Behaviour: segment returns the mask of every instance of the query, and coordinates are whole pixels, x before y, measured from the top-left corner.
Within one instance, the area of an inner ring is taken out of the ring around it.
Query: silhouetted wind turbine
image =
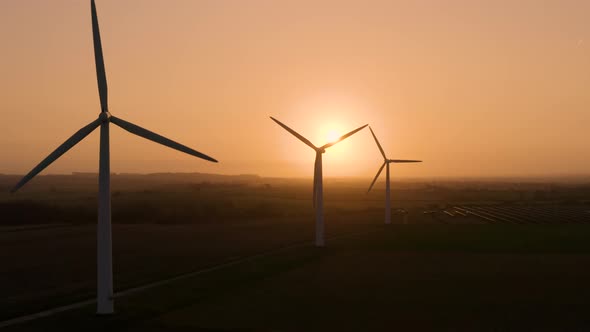
[[[315,243],[316,247],[321,247],[325,246],[324,235],[323,197],[322,155],[326,149],[347,138],[366,127],[367,125],[362,126],[342,136],[336,140],[320,147],[316,147],[307,139],[284,124],[272,117],[269,117],[275,122],[300,140],[307,145],[316,151],[316,156],[315,160],[314,173],[313,201],[316,214],[316,234]]]
[[[391,208],[390,185],[390,163],[412,163],[423,162],[420,160],[409,160],[391,159],[387,159],[386,155],[371,127],[369,127],[373,137],[384,159],[383,163],[379,169],[368,190],[367,193],[371,190],[377,179],[385,166],[386,166],[386,192],[385,221],[386,225],[391,223]]]
[[[91,0],[91,8],[94,49],[97,77],[101,108],[101,112],[98,118],[75,133],[18,182],[11,192],[15,192],[40,172],[61,156],[93,131],[100,126],[99,184],[97,242],[97,314],[113,314],[112,246],[111,229],[110,161],[109,146],[109,123],[111,122],[131,133],[180,151],[208,161],[216,162],[218,161],[204,154],[124,120],[111,115],[108,110],[108,104],[107,83],[98,22],[95,4],[94,0]]]

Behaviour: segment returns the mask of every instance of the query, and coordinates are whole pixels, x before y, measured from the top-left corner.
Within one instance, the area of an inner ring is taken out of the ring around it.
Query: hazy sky
[[[590,174],[590,1],[508,1],[440,0],[420,1],[289,1],[97,0],[108,82],[111,113],[183,143],[220,160],[220,164],[212,164],[146,141],[113,126],[111,168],[115,172],[176,172],[253,173],[272,176],[312,176],[314,152],[267,118],[273,115],[319,145],[325,143],[329,131],[344,133],[368,122],[373,127],[390,157],[424,159],[425,164],[393,165],[393,175],[402,177]],[[74,132],[96,118],[100,110],[92,45],[90,0],[0,0],[0,173],[26,173]],[[367,176],[369,182],[382,161],[368,129],[329,149],[324,157],[324,173],[328,176]],[[43,174],[98,170],[98,130],[45,170]]]

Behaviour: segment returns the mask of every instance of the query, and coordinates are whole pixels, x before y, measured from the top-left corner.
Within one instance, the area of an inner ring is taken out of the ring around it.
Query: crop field
[[[284,246],[311,241],[313,237],[313,224],[304,220],[291,219],[278,222],[271,220],[218,225],[177,225],[173,226],[151,225],[115,225],[113,231],[114,279],[116,290],[121,290],[196,270]],[[0,258],[3,263],[2,280],[0,287],[0,319],[5,319],[93,297],[95,290],[96,232],[94,226],[60,226],[37,229],[0,232],[0,243],[3,249],[0,253]],[[346,234],[364,229],[364,225],[352,223],[342,219],[337,223],[328,227],[328,236]]]
[[[314,222],[310,181],[294,179],[268,179],[245,176],[217,178],[173,175],[141,176],[114,176],[113,193],[113,236],[114,278],[116,315],[109,317],[95,317],[93,303],[59,314],[8,327],[8,331],[68,330],[171,331],[286,331],[493,330],[590,330],[587,312],[590,296],[590,235],[588,186],[576,185],[556,187],[533,183],[518,194],[504,184],[463,184],[395,183],[393,192],[393,225],[384,225],[383,188],[367,194],[365,181],[326,181],[326,210],[327,248],[313,248]],[[95,298],[96,284],[96,179],[92,176],[42,177],[17,195],[0,194],[0,212],[3,217],[0,229],[0,259],[2,263],[0,290],[0,321]],[[132,294],[124,291],[181,276],[185,276]],[[0,187],[9,188],[14,178],[0,176]]]
[[[393,329],[410,330],[585,330],[590,327],[587,310],[590,300],[590,287],[587,282],[590,276],[590,230],[589,225],[571,225],[525,227],[518,225],[400,225],[370,227],[364,234],[332,240],[327,248],[320,249],[307,246],[283,250],[246,262],[116,299],[117,314],[111,317],[96,317],[93,305],[9,328],[8,331],[48,330],[95,331],[113,330],[126,331],[166,330],[179,331],[384,331]],[[143,265],[150,261],[161,269],[176,265],[173,259],[161,260],[157,249],[147,253],[119,252],[119,256],[131,256]],[[214,260],[212,253],[221,249],[216,247],[207,254],[191,251],[190,255],[202,264],[207,256]],[[119,264],[119,282],[123,281],[124,267]],[[169,240],[168,236],[156,232],[153,236]],[[134,280],[144,271],[134,270]],[[51,269],[65,268],[65,264]]]

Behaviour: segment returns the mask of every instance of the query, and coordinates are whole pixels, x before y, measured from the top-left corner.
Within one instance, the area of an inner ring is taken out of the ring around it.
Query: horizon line
[[[410,179],[421,180],[488,180],[527,179],[531,180],[550,179],[559,179],[590,178],[590,173],[585,174],[562,174],[530,175],[486,175],[478,176],[474,175],[458,176],[451,175],[423,176],[403,176],[397,178],[406,180]],[[117,176],[134,175],[143,176],[166,175],[199,175],[222,176],[232,177],[239,176],[246,176],[273,179],[312,179],[312,176],[275,176],[263,175],[255,173],[219,173],[197,172],[164,172],[112,172],[109,174]],[[98,176],[99,172],[87,172],[74,171],[67,173],[58,173],[40,174],[36,176],[74,176],[78,175],[91,176]],[[326,179],[364,179],[368,176],[356,175],[351,176],[327,176]],[[13,176],[17,177],[23,175],[18,173],[0,173],[0,176],[12,177]]]

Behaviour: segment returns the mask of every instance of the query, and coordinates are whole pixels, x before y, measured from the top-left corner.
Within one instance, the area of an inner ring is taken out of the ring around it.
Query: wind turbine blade
[[[386,162],[384,162],[379,169],[370,186],[367,192],[367,193],[370,192],[370,191],[374,185],[379,176],[386,164]]]
[[[94,0],[91,0],[92,27],[93,33],[94,51],[98,85],[101,107],[102,112],[106,112],[108,109],[108,92],[105,69],[103,56],[101,42],[97,13]]]
[[[372,135],[381,153],[385,160],[387,158],[382,147],[379,142],[371,127],[369,127]]]
[[[391,163],[416,163],[423,162],[420,160],[407,160],[395,159],[391,159],[387,161]]]
[[[217,162],[217,160],[202,153],[176,142],[148,130],[126,121],[116,117],[111,116],[110,121],[115,124],[127,131],[134,134],[147,139],[171,148],[208,161]]]
[[[368,126],[368,124],[366,124],[362,126],[342,136],[337,140],[333,142],[328,143],[321,147],[321,149],[325,149],[334,145],[349,137],[359,131]]]
[[[312,149],[317,150],[317,147],[313,145],[310,141],[295,131],[276,119],[272,117],[270,117],[272,120],[289,132],[307,145],[311,147]]]
[[[13,193],[15,192],[23,186],[30,180],[57,159],[88,135],[102,123],[101,119],[98,119],[82,128],[73,135],[62,144],[50,154],[17,183],[11,191]]]

